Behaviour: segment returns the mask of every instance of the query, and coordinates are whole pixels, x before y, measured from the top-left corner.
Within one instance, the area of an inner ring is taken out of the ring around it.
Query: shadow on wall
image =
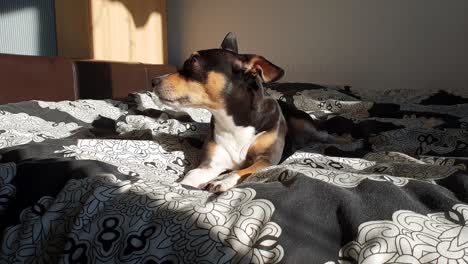
[[[134,23],[137,28],[141,28],[145,26],[148,21],[150,17],[155,11],[157,12],[157,10],[155,10],[151,8],[143,8],[141,7],[143,3],[141,1],[129,0],[109,0],[112,2],[119,2],[124,5],[131,15]]]
[[[93,27],[91,38],[95,58],[102,59],[112,59],[158,63],[162,63],[167,60],[167,56],[165,4],[165,0],[142,0],[138,1],[130,0],[95,0],[90,3],[91,22]],[[120,44],[112,45],[116,40]]]
[[[5,53],[31,55],[56,56],[57,52],[55,25],[54,0],[17,0],[13,1],[9,0],[0,0],[0,32],[2,32],[0,36],[0,53]]]

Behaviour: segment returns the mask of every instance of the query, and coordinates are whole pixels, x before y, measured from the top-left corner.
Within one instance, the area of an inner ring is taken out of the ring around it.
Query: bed
[[[234,189],[218,194],[182,186],[176,182],[189,170],[198,165],[203,139],[209,127],[210,113],[203,110],[182,111],[164,107],[151,92],[134,93],[121,100],[30,101],[0,105],[0,263],[336,263],[468,263],[468,176],[466,171],[468,151],[468,98],[441,91],[431,93],[408,90],[398,90],[361,94],[346,86],[326,86],[302,83],[277,83],[267,86],[268,93],[324,121],[327,131],[354,138],[350,144],[338,145],[311,142],[297,150],[279,164],[256,173]]]

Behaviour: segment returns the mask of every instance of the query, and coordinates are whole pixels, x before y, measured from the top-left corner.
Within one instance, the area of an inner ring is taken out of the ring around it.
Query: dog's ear
[[[224,49],[229,50],[233,52],[238,53],[238,48],[236,35],[234,33],[230,32],[225,36],[225,37],[221,45],[221,48]]]
[[[264,58],[264,57],[256,55],[245,55],[246,59],[243,64],[245,71],[255,76],[259,75],[263,81],[263,82],[267,83],[276,81],[280,79],[284,74],[284,70]]]

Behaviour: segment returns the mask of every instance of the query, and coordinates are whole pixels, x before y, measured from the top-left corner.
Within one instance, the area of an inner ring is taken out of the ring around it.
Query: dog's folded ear
[[[276,81],[280,79],[284,74],[284,70],[264,58],[264,57],[256,55],[238,55],[239,60],[236,60],[235,64],[237,68],[241,68],[247,73],[249,73],[255,76],[260,76],[263,82],[267,83]],[[221,48],[227,50],[238,53],[238,48],[236,35],[230,31],[225,37],[221,45]]]
[[[234,33],[230,32],[225,36],[225,37],[221,45],[221,48],[224,49],[229,50],[233,52],[238,53],[238,48],[236,35]]]
[[[259,75],[263,81],[263,82],[267,83],[276,81],[280,79],[284,74],[284,70],[267,60],[263,57],[258,55],[245,55],[246,61],[245,59],[243,67],[245,71],[255,76]]]

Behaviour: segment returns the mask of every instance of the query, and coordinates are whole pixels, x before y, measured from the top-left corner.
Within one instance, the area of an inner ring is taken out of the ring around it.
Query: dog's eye
[[[194,66],[198,65],[199,57],[198,55],[191,55],[184,63],[183,68],[187,70],[193,70]]]
[[[193,64],[198,62],[199,60],[199,56],[197,55],[192,55],[190,59],[190,63]]]

